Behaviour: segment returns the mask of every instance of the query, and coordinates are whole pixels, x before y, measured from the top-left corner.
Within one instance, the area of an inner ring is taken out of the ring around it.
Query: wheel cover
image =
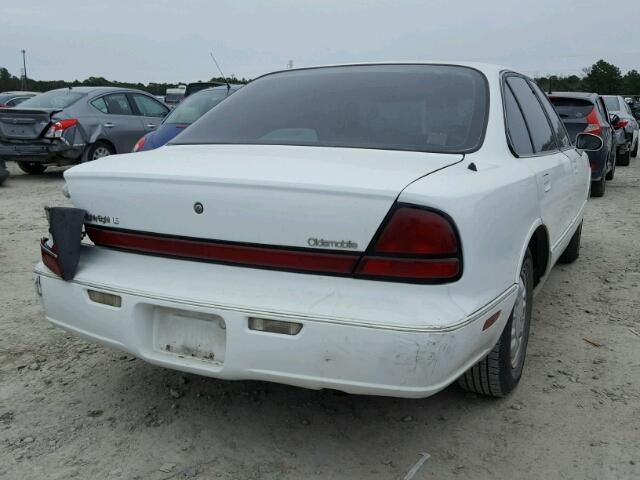
[[[109,156],[111,153],[106,147],[100,146],[94,150],[91,160],[96,160],[103,157]]]
[[[511,367],[516,369],[521,359],[524,350],[523,345],[525,341],[525,333],[527,305],[527,286],[525,280],[523,271],[519,278],[517,296],[512,315],[510,352]]]

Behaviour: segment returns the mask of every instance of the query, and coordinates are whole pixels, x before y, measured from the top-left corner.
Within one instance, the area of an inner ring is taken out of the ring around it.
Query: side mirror
[[[576,138],[576,148],[581,150],[588,151],[598,151],[602,149],[603,145],[603,141],[601,137],[592,134],[584,133],[579,133]]]
[[[610,121],[612,125],[612,126],[616,127],[620,120],[620,119],[618,115],[614,114],[610,114]]]

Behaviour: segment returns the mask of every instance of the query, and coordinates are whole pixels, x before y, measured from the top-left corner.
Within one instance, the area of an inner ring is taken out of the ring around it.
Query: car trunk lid
[[[37,139],[42,135],[51,122],[52,116],[56,113],[61,111],[61,109],[50,108],[36,109],[4,108],[0,108],[0,140],[9,141],[17,140],[17,141]]]
[[[318,147],[238,145],[193,145],[189,146],[170,146],[149,152],[115,156],[75,167],[65,173],[73,204],[89,212],[88,223],[108,228],[178,237],[248,244],[349,251],[364,251],[399,194],[407,185],[420,177],[458,162],[464,157],[460,154],[437,154],[417,152]]]

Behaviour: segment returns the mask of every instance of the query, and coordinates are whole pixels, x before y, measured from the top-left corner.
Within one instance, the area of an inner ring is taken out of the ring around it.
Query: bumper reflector
[[[498,311],[492,315],[486,320],[482,329],[484,331],[491,327],[498,319],[502,311]]]
[[[250,317],[248,324],[251,330],[280,334],[291,335],[296,335],[302,330],[302,324],[300,323],[291,322]]]
[[[120,308],[121,306],[122,300],[120,296],[98,291],[92,290],[87,290],[89,298],[94,302],[106,305],[113,307]]]

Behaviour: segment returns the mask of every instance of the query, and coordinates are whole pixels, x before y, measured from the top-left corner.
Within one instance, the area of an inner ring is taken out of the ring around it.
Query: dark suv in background
[[[589,133],[601,137],[603,141],[603,146],[602,150],[588,152],[592,174],[591,195],[595,197],[600,197],[604,195],[607,180],[613,179],[615,171],[617,150],[617,144],[616,135],[603,99],[600,95],[593,93],[569,92],[553,92],[548,94],[549,98],[562,120],[574,145],[577,134],[582,133]]]

